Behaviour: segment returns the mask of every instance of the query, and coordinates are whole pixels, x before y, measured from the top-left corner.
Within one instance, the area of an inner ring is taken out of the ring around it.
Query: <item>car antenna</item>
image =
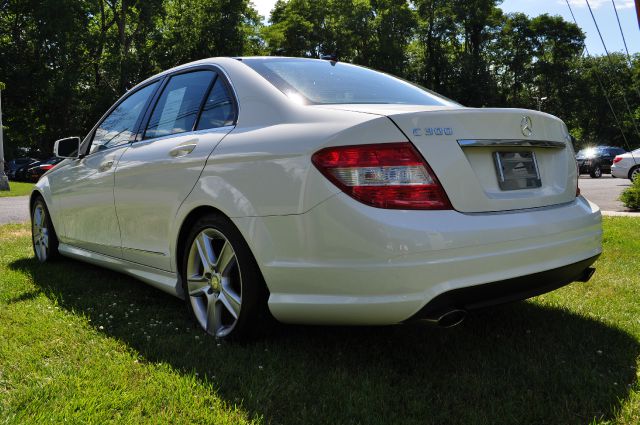
[[[337,61],[338,63],[338,57],[337,53],[333,53],[331,54],[326,54],[320,55],[320,59],[324,60],[328,60],[332,62],[332,63],[334,66]]]

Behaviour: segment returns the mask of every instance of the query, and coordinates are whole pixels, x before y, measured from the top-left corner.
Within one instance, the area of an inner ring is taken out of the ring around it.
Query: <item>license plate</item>
[[[515,190],[535,188],[541,187],[541,181],[534,151],[520,151],[518,152],[494,152],[493,154],[499,186],[501,190]]]

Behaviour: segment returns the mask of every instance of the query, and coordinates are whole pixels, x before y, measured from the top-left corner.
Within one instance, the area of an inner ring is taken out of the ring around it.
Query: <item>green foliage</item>
[[[367,66],[400,76],[441,93],[466,105],[538,108],[564,119],[581,144],[608,144],[630,148],[640,146],[640,55],[635,55],[631,68],[622,54],[583,59],[584,35],[581,29],[557,16],[529,17],[523,14],[504,14],[495,0],[277,0],[268,25],[258,14],[250,0],[0,0],[0,77],[8,85],[3,93],[6,155],[10,158],[30,150],[32,155],[49,155],[54,140],[64,136],[86,134],[99,117],[130,86],[159,71],[186,62],[212,56],[275,55],[314,57],[324,54],[337,54],[340,60]],[[604,96],[601,84],[606,88],[616,113],[615,119]]]
[[[635,178],[631,186],[627,187],[621,194],[620,199],[625,206],[630,209],[635,210],[640,210],[640,178]]]

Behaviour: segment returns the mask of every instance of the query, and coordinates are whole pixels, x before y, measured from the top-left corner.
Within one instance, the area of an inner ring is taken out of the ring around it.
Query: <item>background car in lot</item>
[[[627,178],[631,180],[634,180],[640,176],[640,149],[636,149],[636,150],[617,155],[614,159],[611,169],[612,176],[620,178]]]
[[[28,165],[38,161],[38,160],[33,158],[27,157],[23,157],[21,158],[17,158],[8,162],[6,172],[7,176],[12,180],[15,180],[16,176],[16,171],[20,168]]]
[[[46,172],[50,170],[64,159],[53,157],[41,162],[38,162],[34,165],[27,169],[26,174],[26,180],[30,182],[37,182],[42,175]]]
[[[611,173],[611,167],[615,156],[626,152],[624,149],[616,147],[604,146],[597,146],[593,147],[585,148],[576,153],[576,160],[578,164],[580,174],[588,174],[593,178],[600,178],[604,172],[607,174]]]
[[[27,174],[29,169],[38,165],[42,163],[42,160],[34,160],[36,161],[21,166],[17,168],[14,174],[14,180],[18,181],[25,182],[29,179],[28,178]]]

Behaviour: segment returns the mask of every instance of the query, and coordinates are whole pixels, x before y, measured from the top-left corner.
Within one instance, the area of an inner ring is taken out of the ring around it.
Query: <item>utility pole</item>
[[[635,2],[637,17],[639,26],[640,28],[640,0],[635,0]]]
[[[541,111],[542,102],[546,101],[548,97],[542,97],[536,96],[538,108],[539,111]]]
[[[4,88],[4,84],[0,82],[0,191],[8,191],[10,190],[8,178],[5,173],[4,166],[4,158],[3,135],[2,117],[1,98],[1,93]]]

